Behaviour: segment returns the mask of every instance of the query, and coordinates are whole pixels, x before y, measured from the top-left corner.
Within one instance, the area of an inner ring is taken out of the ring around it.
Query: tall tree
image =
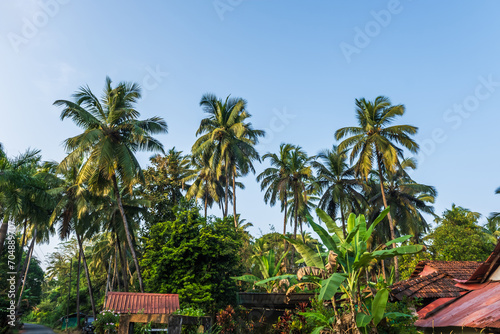
[[[344,236],[347,236],[346,231],[346,214],[354,208],[359,208],[361,203],[366,201],[362,194],[362,187],[359,180],[355,176],[354,169],[347,164],[347,155],[345,151],[339,152],[338,147],[334,144],[331,150],[324,150],[317,155],[318,161],[314,161],[312,164],[316,171],[316,177],[315,184],[322,193],[319,203],[319,207],[330,215],[334,220],[339,212],[340,214]]]
[[[299,222],[299,211],[302,209],[307,209],[308,201],[310,193],[307,188],[310,183],[314,180],[311,163],[315,157],[309,157],[303,149],[299,146],[295,146],[291,151],[289,163],[290,177],[290,185],[291,195],[293,199],[293,208],[294,230],[293,235],[296,240],[297,230]]]
[[[210,157],[206,154],[201,154],[192,157],[191,164],[193,168],[191,175],[186,176],[184,180],[193,182],[189,187],[186,194],[187,199],[195,198],[203,200],[204,212],[204,217],[207,218],[207,211],[208,207],[212,207],[213,203],[219,203],[221,199],[225,196],[223,186],[217,177],[216,172],[210,163]]]
[[[271,167],[267,168],[257,177],[257,181],[261,183],[261,191],[265,191],[264,196],[264,200],[267,205],[268,201],[273,207],[279,199],[281,206],[281,210],[284,211],[283,236],[286,236],[287,214],[287,202],[291,193],[291,181],[292,183],[290,164],[291,152],[295,147],[294,145],[281,143],[280,147],[279,154],[272,153],[268,153],[263,156],[263,161],[269,159]]]
[[[394,172],[404,148],[413,153],[417,152],[419,148],[418,144],[410,137],[418,132],[418,128],[410,125],[390,125],[396,118],[404,115],[406,108],[402,105],[391,105],[389,98],[380,95],[372,102],[365,99],[356,99],[356,115],[358,122],[358,126],[341,128],[334,133],[337,140],[347,137],[339,145],[338,149],[342,151],[352,148],[350,156],[351,163],[357,160],[354,166],[357,175],[367,178],[375,163],[379,172],[381,193],[384,207],[388,207],[384,187],[384,171]],[[394,226],[392,218],[389,212],[388,217],[391,235],[391,239],[395,238]],[[394,257],[396,282],[399,278],[397,257]],[[397,247],[394,242],[393,248]],[[401,148],[396,145],[401,145]]]
[[[386,192],[387,202],[390,207],[391,216],[400,235],[405,235],[412,234],[414,243],[419,243],[424,234],[429,231],[429,225],[422,213],[436,217],[433,206],[437,192],[434,187],[416,182],[409,176],[408,171],[412,170],[416,168],[416,161],[413,159],[403,159],[394,173],[387,172],[384,188]],[[371,204],[379,203],[379,207],[384,205],[381,203],[381,193],[379,192],[371,198]],[[379,227],[385,226],[382,223]]]
[[[229,182],[232,181],[233,195],[233,214],[235,227],[237,227],[236,194],[236,176],[245,175],[249,172],[255,172],[252,161],[261,159],[254,147],[258,142],[259,137],[264,136],[264,131],[255,129],[248,120],[251,116],[246,109],[246,101],[241,98],[232,98],[228,96],[225,100],[219,99],[214,94],[204,94],[199,104],[209,116],[202,120],[196,134],[200,136],[192,147],[193,155],[208,154],[210,158],[210,163],[215,168],[219,181],[224,177],[225,185],[224,208],[223,216],[226,217],[228,213],[229,195]]]
[[[100,100],[94,95],[88,86],[81,87],[74,95],[74,101],[60,100],[55,101],[54,105],[63,107],[61,119],[71,118],[84,132],[65,141],[65,147],[69,154],[60,164],[64,167],[84,155],[86,159],[79,173],[79,182],[88,184],[90,191],[106,194],[112,191],[115,195],[122,219],[127,241],[138,275],[140,290],[144,291],[141,273],[130,230],[121,199],[120,186],[130,190],[137,181],[144,181],[144,176],[135,155],[136,151],[155,151],[163,153],[163,145],[151,135],[167,133],[167,123],[161,118],[156,116],[145,120],[138,120],[140,113],[135,109],[135,105],[141,96],[140,87],[134,83],[121,82],[114,89],[111,85],[111,79],[107,76],[103,95]]]

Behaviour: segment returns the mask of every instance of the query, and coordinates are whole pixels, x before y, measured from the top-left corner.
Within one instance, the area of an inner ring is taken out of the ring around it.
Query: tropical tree
[[[451,208],[446,210],[441,217],[436,218],[437,227],[423,239],[430,244],[429,249],[435,260],[452,261],[485,261],[491,253],[495,247],[495,244],[489,242],[489,235],[484,232],[481,226],[477,225],[481,214],[453,204]]]
[[[312,164],[316,171],[316,177],[315,184],[322,193],[318,206],[329,214],[334,220],[337,216],[338,212],[340,215],[344,235],[347,235],[346,230],[346,214],[356,208],[359,212],[360,204],[366,201],[362,194],[362,186],[359,180],[355,176],[354,169],[347,164],[347,156],[346,151],[339,152],[338,147],[334,144],[331,150],[324,150],[317,155],[318,161],[314,161]]]
[[[299,217],[299,211],[308,204],[308,196],[310,193],[307,188],[310,182],[314,180],[311,163],[314,157],[309,157],[303,149],[299,146],[295,146],[291,151],[289,163],[290,177],[290,189],[293,200],[294,239],[296,239]]]
[[[191,157],[188,155],[182,155],[183,151],[178,151],[174,148],[170,149],[165,156],[157,155],[150,158],[150,162],[154,165],[150,174],[151,168],[148,168],[145,172],[145,176],[151,179],[148,184],[154,185],[156,189],[151,189],[153,192],[159,190],[163,193],[168,196],[170,201],[175,204],[182,196],[182,190],[190,186],[185,184],[185,178],[192,173],[191,164]]]
[[[267,205],[268,201],[273,207],[279,199],[281,206],[281,210],[284,211],[283,235],[286,235],[287,215],[288,202],[292,182],[290,166],[291,152],[295,149],[294,145],[282,143],[280,146],[279,154],[271,153],[267,153],[262,157],[263,161],[269,159],[271,167],[265,169],[257,178],[257,182],[260,182],[261,191],[265,191],[264,196],[264,200]]]
[[[384,186],[388,204],[391,208],[390,212],[400,235],[404,235],[409,234],[413,235],[413,242],[418,244],[424,234],[428,232],[430,227],[422,213],[436,217],[432,204],[433,204],[437,195],[436,189],[432,186],[422,184],[415,182],[407,172],[416,168],[416,161],[413,159],[403,159],[394,173],[387,172]],[[381,193],[379,191],[369,199],[373,207],[383,207],[383,203],[381,203]],[[375,173],[377,178],[379,177],[378,173]]]
[[[379,287],[369,280],[369,272],[373,263],[396,256],[421,252],[425,248],[420,245],[409,245],[388,249],[391,245],[403,242],[411,237],[410,234],[377,246],[372,251],[368,251],[368,245],[371,241],[372,235],[376,227],[388,213],[389,209],[385,209],[371,224],[367,224],[363,215],[355,216],[352,212],[348,218],[347,227],[348,236],[344,237],[343,231],[326,212],[316,209],[317,214],[326,225],[327,229],[310,220],[310,225],[320,238],[329,251],[326,257],[320,252],[309,247],[299,240],[288,239],[303,257],[306,267],[301,268],[297,274],[298,279],[305,280],[297,285],[314,284],[321,288],[317,298],[321,301],[331,300],[335,312],[333,319],[325,319],[321,317],[320,325],[314,333],[320,333],[321,329],[328,328],[340,332],[359,333],[360,328],[376,327],[383,318],[399,315],[385,312],[389,291],[385,286]],[[313,312],[303,314],[309,318],[318,320],[318,314]],[[291,287],[289,291],[295,288]]]
[[[135,109],[135,105],[141,96],[140,87],[134,83],[121,82],[114,89],[111,84],[111,79],[107,76],[103,95],[100,100],[94,95],[88,86],[81,87],[73,96],[75,101],[61,100],[54,101],[54,105],[63,107],[61,119],[71,118],[84,132],[65,141],[65,147],[69,154],[60,164],[64,168],[84,156],[85,160],[79,174],[79,183],[87,183],[90,191],[103,194],[114,193],[122,218],[128,244],[138,275],[140,290],[144,291],[141,273],[131,234],[121,199],[120,186],[131,190],[133,185],[140,181],[144,182],[144,176],[135,155],[136,151],[154,151],[163,152],[163,145],[151,135],[167,132],[167,125],[163,119],[157,116],[144,120],[138,120],[140,113]]]
[[[69,237],[73,231],[76,235],[76,242],[78,246],[78,271],[83,258],[84,267],[91,304],[94,318],[96,315],[96,309],[91,280],[89,271],[81,240],[87,235],[87,237],[98,232],[99,227],[94,220],[90,217],[91,205],[89,202],[90,193],[78,181],[78,175],[81,165],[81,161],[75,161],[75,165],[67,165],[65,169],[59,169],[60,177],[57,184],[48,192],[57,199],[57,203],[50,217],[49,224],[54,227],[55,224],[59,224],[58,233],[59,231],[59,237],[63,240]]]
[[[258,142],[259,137],[264,136],[264,131],[255,129],[248,120],[251,116],[246,109],[246,101],[241,98],[232,98],[228,96],[225,100],[219,99],[214,94],[204,94],[199,104],[209,116],[202,120],[196,134],[200,136],[192,147],[192,155],[208,154],[210,158],[210,163],[215,170],[220,181],[224,178],[225,184],[224,209],[223,216],[226,217],[228,213],[229,189],[229,183],[232,179],[233,197],[233,214],[235,226],[237,225],[236,218],[237,214],[236,207],[236,176],[245,175],[249,172],[255,172],[252,161],[256,160],[260,161],[260,157],[254,147]]]
[[[410,125],[390,125],[396,118],[404,115],[406,110],[404,105],[392,105],[389,99],[383,96],[379,96],[372,102],[365,99],[356,99],[356,115],[358,122],[358,126],[346,127],[340,129],[335,132],[335,136],[338,141],[347,136],[338,146],[339,152],[351,148],[350,160],[352,164],[356,160],[354,167],[357,176],[367,179],[375,163],[379,172],[381,193],[384,208],[388,208],[384,187],[384,176],[386,171],[394,173],[404,148],[413,153],[417,152],[419,148],[418,144],[410,137],[418,132],[418,128]],[[394,225],[390,212],[388,216],[391,240],[395,238]],[[399,277],[397,257],[394,258],[396,281]],[[396,145],[401,145],[401,148]]]
[[[213,203],[220,203],[221,199],[225,197],[224,188],[219,179],[215,170],[210,163],[210,155],[201,153],[203,154],[192,156],[191,165],[193,169],[191,174],[185,177],[186,182],[192,181],[192,183],[188,189],[186,195],[187,199],[195,198],[203,201],[205,219],[207,216],[207,211],[208,207],[212,207]]]

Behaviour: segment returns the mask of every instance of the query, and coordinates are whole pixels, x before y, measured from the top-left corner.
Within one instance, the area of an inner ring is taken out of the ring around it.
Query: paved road
[[[20,333],[25,334],[56,334],[49,328],[41,325],[33,324],[24,324],[23,328],[24,329],[20,331]]]

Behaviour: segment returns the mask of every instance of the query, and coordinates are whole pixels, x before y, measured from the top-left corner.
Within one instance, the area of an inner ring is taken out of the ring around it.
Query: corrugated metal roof
[[[497,269],[500,264],[500,240],[496,246],[494,250],[490,255],[486,261],[480,266],[475,271],[468,279],[466,283],[481,283],[485,282],[489,275]]]
[[[113,310],[114,312],[136,314],[138,313],[143,314],[169,314],[180,308],[179,307],[179,298],[178,294],[165,294],[143,293],[121,292],[108,292],[105,309]]]
[[[458,280],[467,280],[476,270],[483,262],[471,261],[432,261],[420,261],[415,268],[415,269],[410,278],[414,278],[421,275],[425,275],[433,271],[432,269],[441,273],[444,273]]]
[[[414,324],[419,327],[458,327],[481,328],[500,328],[500,282],[490,282],[483,288],[477,290],[473,290],[464,295],[443,309],[437,312],[433,315],[425,319],[420,319]]]
[[[424,276],[420,276],[396,283],[391,288],[391,293],[396,299],[401,300],[405,297],[414,298],[444,298],[457,297],[467,290],[456,286],[455,285],[456,283],[451,276],[438,272],[434,272]]]

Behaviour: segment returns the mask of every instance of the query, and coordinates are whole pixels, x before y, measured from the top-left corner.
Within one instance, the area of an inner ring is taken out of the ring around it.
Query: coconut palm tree
[[[167,194],[172,203],[176,204],[182,196],[182,191],[185,187],[187,188],[190,186],[185,184],[185,180],[188,175],[192,174],[192,170],[190,165],[191,161],[191,157],[188,155],[183,155],[183,151],[178,151],[174,148],[170,149],[165,156],[157,155],[150,158],[150,161],[155,168],[156,173],[152,173],[149,175],[151,179],[149,183],[155,185],[163,191],[167,190]]]
[[[210,158],[210,163],[216,171],[219,180],[224,177],[225,185],[224,208],[223,216],[226,217],[228,213],[229,191],[229,182],[232,181],[233,195],[233,214],[235,227],[237,227],[236,194],[236,178],[238,174],[245,175],[249,172],[255,172],[252,162],[256,160],[260,161],[260,157],[254,147],[258,142],[259,137],[264,136],[264,131],[255,129],[248,120],[251,116],[246,109],[246,101],[241,98],[232,98],[228,96],[225,100],[219,99],[214,94],[204,94],[199,104],[209,116],[202,120],[196,134],[200,136],[192,147],[192,155],[208,154]]]
[[[387,171],[384,184],[387,201],[398,235],[413,235],[413,242],[418,243],[423,235],[428,232],[430,227],[422,213],[436,217],[433,206],[437,192],[434,187],[415,182],[408,174],[409,171],[416,169],[416,161],[412,158],[401,160],[401,163],[394,173]],[[382,211],[383,205],[380,190],[375,186],[374,191],[370,197],[370,208],[380,208],[375,210],[373,214],[377,214]],[[381,233],[386,225],[382,223],[378,225],[376,232],[387,235],[388,229]],[[378,172],[373,172],[374,183],[379,184],[379,179]],[[387,241],[381,234],[379,239]]]
[[[309,157],[303,149],[299,146],[295,146],[290,153],[289,167],[290,173],[290,190],[293,201],[294,239],[296,239],[299,217],[299,212],[302,207],[307,208],[310,191],[308,191],[308,184],[314,180],[311,163],[315,157]]]
[[[290,144],[286,144],[282,143],[280,146],[279,154],[271,153],[267,153],[262,157],[263,161],[269,159],[271,167],[265,169],[257,178],[257,182],[260,182],[261,191],[265,191],[264,196],[264,200],[267,205],[268,201],[273,207],[279,199],[281,206],[281,211],[284,211],[283,235],[286,236],[287,214],[288,203],[291,185],[291,174],[290,165],[291,151],[296,147]]]
[[[107,76],[103,95],[100,100],[94,95],[88,86],[82,87],[74,94],[74,101],[62,100],[55,101],[54,105],[63,107],[61,119],[71,118],[84,132],[65,141],[65,147],[69,154],[61,163],[61,168],[65,167],[82,156],[86,158],[79,173],[79,182],[88,184],[89,190],[96,193],[107,194],[112,191],[115,195],[122,219],[127,240],[138,275],[140,290],[144,292],[142,277],[131,234],[121,199],[120,188],[119,184],[125,188],[131,190],[133,185],[139,181],[144,182],[144,177],[140,166],[135,156],[136,151],[154,151],[163,153],[163,145],[151,135],[167,133],[167,125],[161,117],[154,117],[144,120],[138,120],[140,113],[135,109],[135,105],[141,96],[140,87],[134,83],[121,82],[114,89],[111,85],[111,79]]]
[[[184,182],[193,182],[189,187],[186,194],[187,199],[195,198],[203,200],[205,220],[207,217],[207,209],[212,206],[214,202],[219,203],[221,199],[225,197],[224,188],[217,176],[216,172],[212,167],[210,163],[210,157],[207,153],[198,155],[192,156],[191,165],[193,169],[191,174],[185,177]]]
[[[410,137],[418,132],[418,128],[410,125],[390,125],[396,118],[404,115],[406,108],[402,105],[392,105],[389,99],[383,96],[379,96],[372,102],[365,99],[356,99],[356,114],[359,126],[341,128],[334,133],[337,140],[347,137],[337,146],[340,151],[351,149],[350,159],[352,163],[357,160],[354,166],[356,175],[366,179],[373,168],[373,164],[376,163],[380,178],[380,186],[384,207],[387,208],[387,202],[384,187],[384,171],[394,172],[404,148],[413,153],[417,152],[419,148],[418,144]],[[391,239],[395,237],[393,218],[388,214]],[[395,256],[395,280],[399,280],[398,262]],[[397,248],[395,243],[392,248]],[[396,145],[401,145],[401,148]]]
[[[319,203],[319,207],[326,212],[335,220],[339,211],[342,224],[343,233],[346,237],[346,214],[354,208],[359,212],[360,205],[358,204],[366,201],[362,194],[362,186],[359,180],[355,176],[354,169],[347,164],[347,156],[346,151],[339,152],[338,147],[334,144],[331,150],[323,150],[317,156],[318,161],[314,161],[312,164],[316,171],[316,179],[314,184],[322,194]]]
[[[85,235],[95,234],[99,229],[95,221],[90,217],[91,205],[89,202],[90,193],[78,181],[78,175],[81,165],[81,160],[72,165],[69,165],[64,169],[59,170],[61,177],[56,187],[52,188],[49,193],[55,196],[58,200],[48,223],[52,226],[59,223],[59,237],[64,240],[70,236],[72,232],[75,232],[77,239],[75,240],[78,247],[79,257],[78,271],[83,258],[84,268],[92,310],[94,318],[96,315],[96,309],[92,285],[83,246],[81,240],[85,240]]]

